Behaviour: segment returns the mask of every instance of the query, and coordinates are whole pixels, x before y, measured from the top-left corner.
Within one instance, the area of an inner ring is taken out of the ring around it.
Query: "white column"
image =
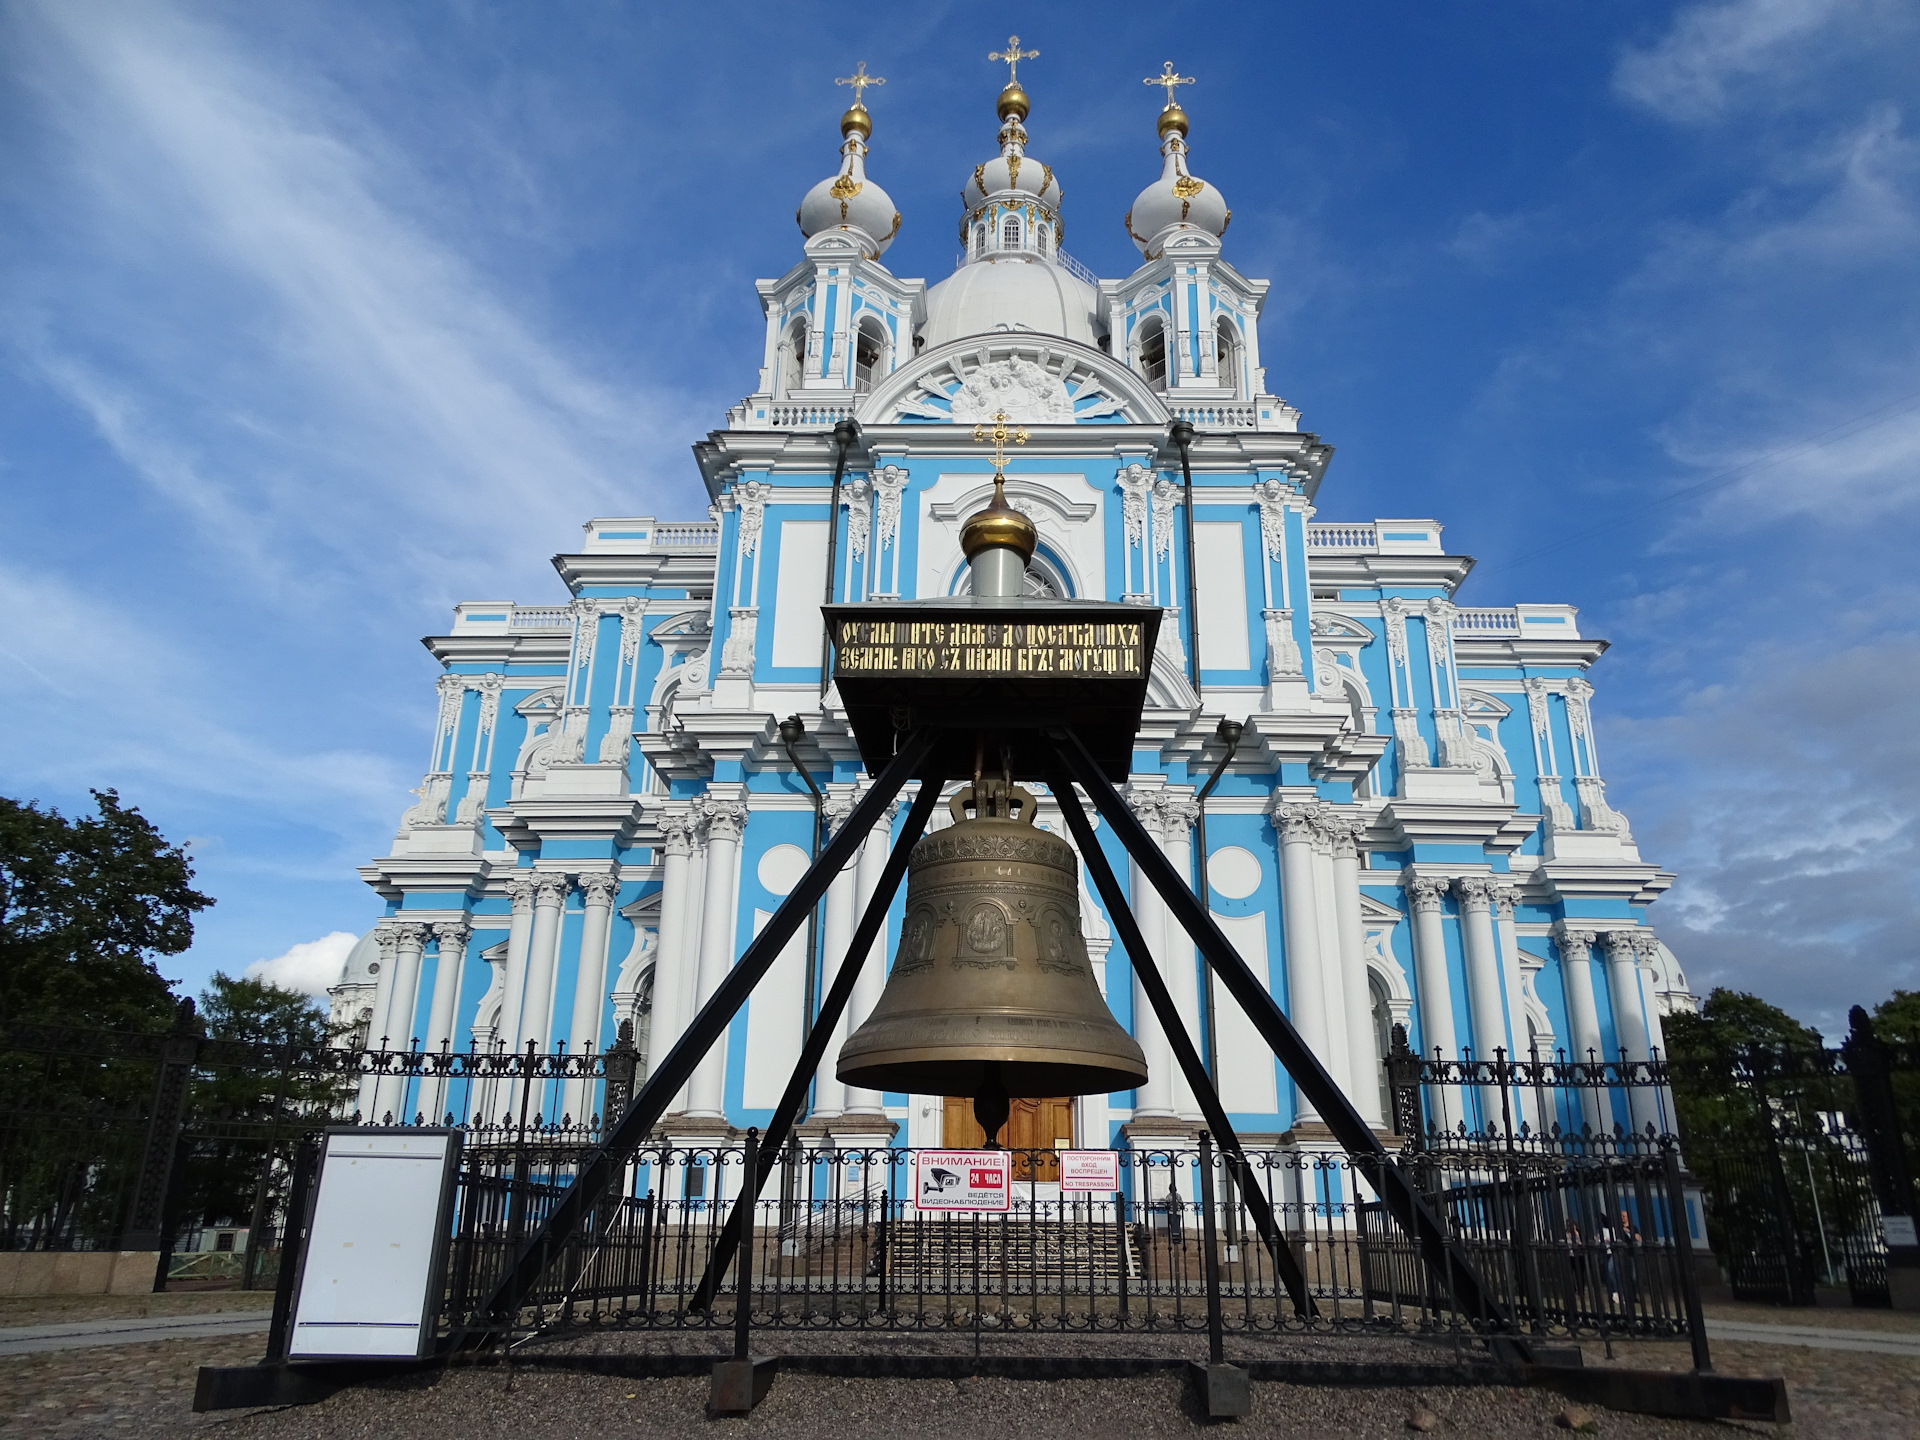
[[[1332,1072],[1325,1018],[1327,1011],[1323,982],[1313,860],[1318,824],[1318,802],[1279,801],[1271,808],[1273,822],[1280,835],[1281,896],[1289,1017],[1310,1051]],[[1319,1113],[1299,1090],[1296,1123],[1319,1122]]]
[[[395,974],[398,934],[392,922],[384,921],[375,928],[374,938],[380,954],[379,966],[367,1035],[366,1048],[374,1052],[386,1049],[386,1017],[390,1008]],[[357,1101],[358,1112],[369,1123],[378,1123],[381,1112],[376,1108],[380,1092],[380,1081],[371,1074],[362,1076]]]
[[[1326,1008],[1324,1024],[1328,1038],[1329,1068],[1342,1093],[1351,1096],[1357,1083],[1357,1075],[1364,1072],[1364,1057],[1352,1055],[1346,1042],[1349,1032],[1344,978],[1342,974],[1338,910],[1332,862],[1333,844],[1332,828],[1340,819],[1330,806],[1323,803],[1317,807],[1313,846],[1314,910],[1318,940],[1316,951],[1320,963],[1322,992]]]
[[[393,979],[385,1021],[387,1040],[383,1048],[399,1051],[410,1049],[414,1040],[413,1021],[417,1006],[421,963],[429,928],[424,924],[402,922],[391,927],[396,939],[394,950]],[[408,1076],[387,1076],[380,1081],[375,1101],[376,1123],[385,1123],[385,1117],[391,1112],[396,1123],[407,1123],[404,1111]]]
[[[1650,1058],[1650,1043],[1639,977],[1637,932],[1617,930],[1607,932],[1603,938],[1606,955],[1610,997],[1615,1023],[1616,1039],[1628,1062],[1644,1062]],[[1649,1123],[1658,1124],[1658,1110],[1653,1091],[1647,1087],[1631,1086],[1627,1090],[1632,1128],[1641,1133]]]
[[[685,996],[692,988],[694,962],[686,936],[691,894],[692,819],[683,813],[669,813],[661,819],[664,851],[658,944],[656,957],[646,1072],[649,1077],[678,1041],[684,1027]]]
[[[1136,973],[1134,981],[1134,1038],[1142,1046],[1149,1078],[1136,1090],[1135,1118],[1174,1118],[1176,1101],[1175,1066],[1167,1036]],[[1133,910],[1142,938],[1151,951],[1157,946],[1164,950],[1167,920],[1165,903],[1137,862],[1130,864]],[[1150,791],[1146,795],[1130,794],[1127,800],[1151,836],[1160,837],[1159,797]],[[1166,966],[1160,953],[1128,956],[1137,973],[1138,968],[1152,964],[1165,981]]]
[[[1563,987],[1566,997],[1570,1028],[1569,1060],[1580,1064],[1605,1061],[1592,981],[1590,951],[1596,937],[1595,931],[1570,928],[1562,924],[1556,928],[1555,937],[1560,953]],[[1579,1092],[1584,1121],[1597,1131],[1607,1127],[1601,1092],[1583,1087]]]
[[[842,965],[855,923],[854,910],[858,883],[857,862],[844,867],[830,884],[824,908],[818,1000],[823,1002]],[[815,1119],[839,1116],[846,1109],[846,1087],[837,1079],[838,1044],[828,1043],[816,1071],[812,1115]],[[830,794],[824,810],[828,840],[836,835],[852,811],[853,795]],[[837,1020],[835,1034],[840,1035]]]
[[[525,989],[520,1018],[517,1048],[523,1052],[531,1041],[542,1054],[550,1048],[555,976],[565,899],[572,885],[566,874],[545,873],[534,876],[535,896]]]
[[[438,950],[425,1049],[431,1054],[442,1055],[451,1052],[458,995],[466,947],[471,931],[466,920],[436,922],[431,926]],[[431,1123],[439,1123],[444,1115],[448,1084],[443,1075],[422,1079],[419,1109]]]
[[[503,888],[511,903],[510,925],[503,983],[502,1008],[495,1036],[502,1050],[512,1052],[518,1047],[528,957],[531,939],[535,891],[533,876],[529,873],[511,875],[504,881]]]
[[[1526,1007],[1523,971],[1513,909],[1521,897],[1517,886],[1497,883],[1491,893],[1497,940],[1500,946],[1502,975],[1514,1061],[1530,1063],[1529,1022]],[[1544,1127],[1539,1094],[1532,1086],[1520,1087],[1518,1117],[1536,1134]],[[1552,1116],[1546,1116],[1546,1124],[1550,1126]],[[1542,1060],[1551,1059],[1551,1055],[1542,1055]]]
[[[1492,894],[1497,882],[1485,876],[1458,877],[1452,885],[1461,911],[1473,1043],[1471,1052],[1476,1060],[1492,1062],[1500,1058],[1496,1051],[1512,1056],[1501,995],[1501,976],[1491,914]],[[1500,1086],[1481,1086],[1481,1129],[1505,1125]]]
[[[1643,927],[1630,932],[1639,963],[1637,967],[1647,1027],[1647,1039],[1650,1053],[1664,1060],[1667,1056],[1664,1038],[1662,1017],[1656,986],[1655,958],[1660,942],[1651,930]],[[1665,1105],[1658,1105],[1649,1099],[1650,1117],[1660,1132],[1669,1133],[1676,1128],[1675,1113],[1670,1087],[1662,1086],[1658,1095]]]
[[[831,1052],[836,1063],[840,1048],[848,1037],[871,1014],[884,989],[887,972],[886,950],[887,932],[883,925],[875,938],[854,989],[848,1011]],[[896,801],[870,832],[860,852],[856,873],[857,924],[876,892],[892,846],[892,817],[900,805]],[[883,1093],[859,1087],[845,1087],[844,1107],[847,1113],[883,1114]]]
[[[1413,916],[1413,944],[1424,1059],[1457,1060],[1458,1056],[1442,916],[1442,899],[1449,883],[1444,879],[1414,876],[1405,881],[1405,891]],[[1433,1086],[1428,1096],[1427,1117],[1431,1123],[1451,1131],[1464,1115],[1456,1086]]]
[[[1164,970],[1174,1007],[1184,1022],[1197,1051],[1205,1055],[1195,947],[1190,936],[1163,902]],[[1192,885],[1194,873],[1191,835],[1199,807],[1190,798],[1162,793],[1160,849],[1177,875]],[[1180,1118],[1197,1123],[1202,1119],[1197,1099],[1184,1072],[1172,1064],[1173,1105]]]
[[[1330,818],[1328,829],[1331,842],[1340,972],[1346,1007],[1346,1042],[1350,1063],[1350,1097],[1370,1124],[1380,1129],[1386,1126],[1380,1103],[1381,1089],[1365,953],[1365,930],[1361,906],[1358,842],[1363,836],[1365,821],[1344,815]]]
[[[620,883],[617,873],[591,872],[577,877],[585,904],[567,1044],[570,1054],[589,1053],[597,1049],[608,997],[606,980],[607,952],[612,902]],[[591,1079],[575,1079],[568,1085],[564,1111],[578,1124],[588,1123],[592,1117],[596,1086]]]
[[[738,854],[748,807],[735,800],[709,800],[707,808],[709,834],[696,1007],[703,1007],[725,980],[732,966]],[[691,1080],[687,1115],[724,1122],[724,1090],[727,1038],[724,1033],[716,1039]]]

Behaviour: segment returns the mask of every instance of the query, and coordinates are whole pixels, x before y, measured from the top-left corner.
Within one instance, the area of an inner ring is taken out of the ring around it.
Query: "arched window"
[[[1223,315],[1216,323],[1216,370],[1220,385],[1233,387],[1237,392],[1241,387],[1241,372],[1239,332],[1231,320]]]
[[[982,256],[986,253],[988,238],[988,227],[983,222],[974,226],[973,237],[973,253],[976,258]]]
[[[1050,252],[1052,237],[1052,227],[1043,221],[1037,226],[1036,235],[1036,247],[1040,254],[1045,255]]]
[[[1387,1079],[1386,1061],[1391,1049],[1392,1012],[1388,1000],[1386,988],[1378,977],[1369,973],[1368,981],[1376,1054],[1381,1112],[1391,1129],[1394,1123],[1391,1089]]]
[[[780,345],[779,359],[782,390],[789,395],[799,390],[803,384],[806,344],[806,320],[802,317],[796,319],[788,329]]]
[[[1021,222],[1017,216],[1008,215],[1002,224],[1002,250],[1018,250],[1021,244]]]
[[[854,389],[863,393],[871,389],[876,371],[881,371],[886,349],[885,333],[874,319],[868,318],[860,321],[855,340]]]
[[[1141,373],[1149,384],[1157,388],[1164,388],[1167,367],[1164,323],[1158,315],[1152,315],[1141,322],[1138,343],[1138,361]]]

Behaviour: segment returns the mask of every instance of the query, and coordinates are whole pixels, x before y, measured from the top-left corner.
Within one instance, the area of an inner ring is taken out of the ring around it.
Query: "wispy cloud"
[[[1649,46],[1626,49],[1615,66],[1614,85],[1621,96],[1675,121],[1696,122],[1720,117],[1756,88],[1775,92],[1824,60],[1829,47],[1889,38],[1885,22],[1898,20],[1893,7],[1876,0],[1718,0],[1681,9],[1668,31]]]
[[[114,270],[118,283],[88,288],[58,264],[15,288],[10,308],[15,343],[30,369],[88,413],[123,460],[212,544],[246,536],[253,577],[277,592],[310,593],[328,573],[349,588],[416,589],[444,600],[449,571],[473,574],[524,560],[530,530],[563,544],[584,515],[633,506],[673,398],[663,386],[606,380],[579,365],[454,242],[424,199],[404,157],[367,139],[365,126],[324,87],[267,71],[213,28],[157,6],[44,4],[17,11],[10,25],[13,78],[38,96],[66,146],[76,205],[88,210],[86,265]],[[328,563],[290,568],[271,559],[289,543],[322,546]]]

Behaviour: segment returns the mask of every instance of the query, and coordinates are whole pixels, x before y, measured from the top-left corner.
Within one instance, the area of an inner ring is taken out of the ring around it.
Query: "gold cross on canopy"
[[[1172,108],[1175,104],[1174,94],[1176,86],[1195,83],[1195,77],[1183,77],[1176,74],[1172,61],[1165,61],[1163,65],[1163,75],[1146,77],[1142,83],[1163,86],[1166,91],[1166,108]]]
[[[1019,36],[1011,35],[1007,43],[1007,49],[1002,52],[990,52],[988,57],[990,61],[1003,61],[1009,64],[1009,85],[1017,84],[1017,63],[1023,59],[1038,58],[1039,52],[1035,50],[1020,50],[1019,45]]]
[[[854,91],[854,102],[856,106],[863,105],[863,92],[866,87],[886,84],[884,77],[875,77],[867,75],[865,60],[857,63],[854,74],[849,77],[836,78],[835,84],[839,86],[851,86]]]
[[[975,443],[987,443],[990,439],[994,446],[993,462],[997,473],[1003,472],[1006,459],[1005,446],[1008,440],[1017,445],[1026,443],[1030,437],[1025,427],[1011,430],[1007,426],[1008,417],[1002,409],[993,416],[994,425],[990,431],[985,425],[975,425],[973,437]]]

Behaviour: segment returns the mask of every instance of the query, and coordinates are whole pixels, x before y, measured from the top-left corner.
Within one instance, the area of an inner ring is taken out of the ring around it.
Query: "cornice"
[[[425,636],[421,642],[441,664],[536,664],[566,665],[571,651],[571,632],[569,628],[533,634],[478,634]],[[549,683],[556,677],[534,677],[539,684]]]

